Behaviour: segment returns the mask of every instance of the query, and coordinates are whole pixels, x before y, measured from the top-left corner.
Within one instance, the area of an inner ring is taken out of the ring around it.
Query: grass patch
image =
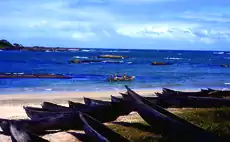
[[[151,131],[151,127],[146,124],[142,122],[138,123],[126,123],[125,122],[121,124],[120,123],[107,125],[116,132],[123,136],[131,141],[136,142],[159,142],[162,138],[162,136],[161,135],[153,134]]]
[[[211,131],[226,139],[230,140],[230,108],[215,108],[211,109],[197,109],[181,110],[182,112],[175,113],[179,116],[200,127],[206,130]],[[167,139],[158,134],[153,134],[155,133],[151,132],[151,127],[147,124],[141,119],[140,118],[140,122],[136,123],[113,123],[108,125],[110,128],[117,132],[131,141],[136,142],[158,142],[167,141]]]
[[[0,49],[4,49],[5,47],[6,46],[0,45]]]
[[[200,127],[206,130],[211,131],[226,139],[230,139],[230,108],[217,108],[213,109],[197,109],[185,111],[182,113],[178,113],[179,116]]]

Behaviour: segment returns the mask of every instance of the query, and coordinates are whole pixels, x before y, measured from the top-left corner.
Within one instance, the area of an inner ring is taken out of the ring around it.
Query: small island
[[[3,39],[1,40],[0,41],[0,50],[15,51],[15,50],[18,51],[31,51],[46,52],[66,51],[80,51],[80,48],[72,48],[56,47],[44,47],[40,46],[26,47],[20,44],[16,43],[13,44],[8,41],[4,39]]]

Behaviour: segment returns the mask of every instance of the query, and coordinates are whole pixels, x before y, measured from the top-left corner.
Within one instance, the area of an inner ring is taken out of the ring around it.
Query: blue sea
[[[15,51],[0,51],[0,73],[47,73],[66,74],[74,77],[71,79],[0,79],[0,93],[4,94],[8,93],[12,94],[17,93],[32,93],[66,91],[100,91],[124,89],[124,85],[128,85],[132,88],[139,89],[153,89],[165,87],[180,89],[196,89],[209,87],[214,88],[230,88],[230,68],[220,67],[220,64],[230,64],[230,54],[221,52],[207,51],[182,51],[160,50],[134,50],[100,49],[84,49],[80,51],[66,52],[37,52]],[[99,55],[102,55],[107,54],[127,56],[129,58],[121,59],[103,59],[105,62],[96,63],[74,64],[69,64],[68,61],[74,57],[81,60],[94,59]],[[115,73],[123,75],[125,73],[128,75],[133,75],[137,78],[130,82],[109,82],[106,80],[108,76]],[[158,66],[152,66],[151,62],[156,61],[173,63],[172,65]],[[113,60],[120,61],[119,63],[109,63]]]

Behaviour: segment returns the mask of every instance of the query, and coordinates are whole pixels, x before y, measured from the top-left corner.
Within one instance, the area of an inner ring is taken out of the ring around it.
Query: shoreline
[[[27,118],[27,116],[23,108],[23,106],[32,106],[41,107],[41,105],[44,101],[51,102],[61,105],[66,106],[68,106],[68,100],[74,101],[75,102],[79,102],[83,103],[83,98],[86,97],[97,99],[110,101],[111,97],[111,95],[116,96],[122,96],[118,93],[122,92],[126,92],[126,89],[120,89],[122,90],[118,90],[91,92],[93,91],[85,92],[67,92],[39,93],[34,93],[14,94],[15,95],[9,94],[2,94],[0,98],[0,108],[1,112],[0,114],[0,118],[15,119],[23,119]],[[133,89],[134,91],[143,96],[155,96],[156,91],[157,92],[162,92],[162,90],[151,89],[145,90],[147,89]],[[186,91],[198,91],[196,90],[183,90]]]
[[[13,94],[15,95],[9,94],[1,94],[0,101],[0,108],[1,112],[0,114],[0,118],[6,118],[10,119],[14,118],[18,118],[22,119],[23,118],[27,118],[26,114],[24,111],[23,106],[32,106],[41,107],[41,105],[44,101],[51,102],[61,105],[66,106],[68,106],[68,100],[74,101],[75,102],[79,102],[83,103],[84,96],[85,97],[97,99],[110,101],[111,99],[111,95],[116,96],[122,96],[118,93],[122,92],[126,92],[126,89],[120,89],[122,90],[101,91],[95,92],[91,91],[85,92],[59,92],[35,93]],[[158,92],[162,92],[162,90],[160,89],[133,89],[134,91],[143,96],[156,96],[155,93]],[[196,91],[198,90],[190,89],[187,89],[183,91]]]
[[[12,88],[6,91],[2,87],[3,91],[0,91],[0,96],[9,95],[13,95],[11,96],[18,95],[23,95],[27,94],[27,95],[31,94],[38,95],[57,94],[66,94],[83,93],[98,93],[103,92],[101,93],[108,92],[114,92],[119,94],[119,92],[124,92],[126,91],[125,87],[121,87],[117,88],[104,88],[100,90],[94,90],[86,89],[80,90],[76,88],[77,89],[63,90],[57,90],[50,88],[45,88],[42,90],[30,90],[16,89]],[[151,93],[158,92],[162,92],[162,89],[163,87],[176,90],[183,91],[199,91],[200,89],[204,89],[208,87],[191,87],[185,86],[175,87],[163,86],[161,87],[157,87],[141,88],[129,87],[132,89],[138,92],[146,92],[146,91]],[[211,87],[209,88],[218,89],[226,89],[226,87]]]
[[[82,102],[84,97],[86,97],[104,100],[110,100],[111,96],[111,95],[116,96],[122,96],[118,93],[122,93],[126,92],[126,89],[116,89],[118,90],[113,90],[107,91],[109,90],[101,91],[59,91],[39,92],[17,92],[19,93],[14,92],[13,94],[9,93],[1,93],[0,91],[0,106],[5,105],[15,105],[24,103],[25,104],[38,104],[44,101],[48,101],[60,104],[64,104],[68,102],[68,100],[76,101],[78,102]],[[130,88],[132,89],[139,94],[145,96],[156,96],[155,93],[158,92],[162,92],[162,88],[144,89],[136,89]],[[179,91],[199,91],[200,88],[195,89],[189,88],[187,89],[182,89]]]
[[[118,96],[122,96],[118,93],[126,92],[126,89],[119,89],[121,90],[103,91],[59,91],[51,92],[53,91],[47,92],[35,92],[27,93],[29,92],[12,93],[14,94],[8,93],[1,93],[0,91],[0,102],[1,100],[10,99],[21,99],[25,97],[28,99],[37,99],[42,97],[42,98],[46,99],[53,98],[51,99],[60,98],[64,98],[62,97],[69,98],[79,98],[84,96],[89,97],[97,98],[106,97],[110,97],[111,95]],[[158,92],[162,92],[161,90],[151,89],[132,89],[138,93],[145,95],[154,95],[154,93]]]
[[[50,93],[36,94],[32,93],[28,94],[19,94],[15,95],[7,94],[0,95],[0,108],[1,112],[0,114],[0,118],[13,119],[23,119],[28,118],[23,108],[23,106],[32,106],[41,107],[42,102],[46,101],[55,103],[60,105],[67,106],[68,106],[68,100],[74,101],[77,102],[83,102],[83,97],[96,98],[94,99],[106,100],[110,101],[110,99],[111,95],[116,96],[122,96],[118,94],[120,93],[118,92],[126,92],[123,90],[111,91],[91,92],[68,92]],[[159,90],[142,90],[142,91],[133,89],[137,92],[142,95],[147,96],[153,96],[154,92],[159,92]]]

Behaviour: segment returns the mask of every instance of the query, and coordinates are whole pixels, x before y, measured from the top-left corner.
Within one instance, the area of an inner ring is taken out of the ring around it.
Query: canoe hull
[[[49,141],[42,138],[23,129],[22,127],[18,126],[15,124],[10,124],[10,128],[11,138],[13,142],[49,142]]]
[[[85,97],[84,96],[84,101],[86,105],[91,106],[99,106],[97,105],[101,106],[100,105],[102,106],[107,105],[111,105],[111,102],[107,101],[98,100]]]
[[[79,115],[81,120],[82,120],[84,126],[84,130],[86,134],[92,138],[94,140],[100,142],[128,142],[128,140],[121,136],[120,135],[109,128],[101,123],[99,121],[88,115],[83,113],[80,113]]]
[[[162,132],[167,134],[171,137],[176,140],[191,141],[213,141],[213,142],[217,141],[221,141],[219,137],[214,134],[210,132],[208,132],[182,119],[177,116],[158,106],[153,104],[130,89],[126,86],[129,95],[133,98],[134,102],[134,103],[137,107],[137,112],[141,115],[143,119],[153,127],[160,126]],[[157,122],[159,123],[157,124],[153,124]]]

